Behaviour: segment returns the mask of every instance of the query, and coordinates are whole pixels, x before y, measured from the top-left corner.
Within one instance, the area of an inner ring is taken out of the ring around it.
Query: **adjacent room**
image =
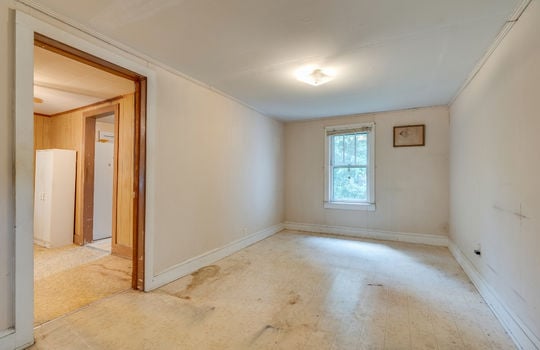
[[[131,194],[132,134],[135,86],[133,82],[71,58],[42,41],[36,40],[34,51],[34,147],[35,151],[34,212],[34,325],[39,325],[76,310],[93,302],[131,288],[132,270]]]
[[[333,0],[121,1],[5,0],[0,7],[0,350],[29,349],[440,349],[540,349],[540,156],[540,103],[540,0],[370,1]]]

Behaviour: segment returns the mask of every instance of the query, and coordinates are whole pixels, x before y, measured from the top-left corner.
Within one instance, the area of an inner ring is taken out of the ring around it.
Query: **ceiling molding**
[[[453,104],[459,97],[465,89],[469,86],[472,81],[478,74],[491,56],[499,46],[521,16],[528,7],[533,0],[523,0],[519,7],[515,10],[505,23],[501,29],[499,33],[492,44],[488,49],[483,56],[478,62],[465,81],[456,93],[448,104],[448,106],[452,106]]]

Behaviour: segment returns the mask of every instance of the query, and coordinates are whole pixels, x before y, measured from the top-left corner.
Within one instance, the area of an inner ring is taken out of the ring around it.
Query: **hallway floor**
[[[149,293],[127,291],[96,302],[65,317],[44,324],[35,330],[36,343],[31,349],[390,349],[476,349],[515,349],[511,341],[479,294],[446,248],[381,241],[341,238],[284,231],[159,289]]]
[[[97,300],[131,289],[131,260],[110,255],[110,248],[73,245],[59,248],[45,248],[34,245],[34,326],[39,325],[76,310]]]

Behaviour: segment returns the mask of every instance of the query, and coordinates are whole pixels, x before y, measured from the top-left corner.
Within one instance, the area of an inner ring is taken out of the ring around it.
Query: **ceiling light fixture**
[[[314,86],[319,86],[324,84],[334,79],[335,73],[333,70],[311,66],[307,66],[300,69],[296,72],[296,77],[298,80]]]
[[[36,103],[40,104],[44,102],[43,99],[36,97],[34,97],[33,100],[34,103]]]

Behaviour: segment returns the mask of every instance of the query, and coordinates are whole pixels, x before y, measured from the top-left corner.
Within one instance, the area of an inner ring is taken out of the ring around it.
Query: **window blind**
[[[358,133],[369,132],[373,129],[372,128],[371,126],[364,126],[360,127],[347,129],[339,129],[331,130],[333,129],[326,130],[326,134],[327,136],[340,135],[351,134]]]

